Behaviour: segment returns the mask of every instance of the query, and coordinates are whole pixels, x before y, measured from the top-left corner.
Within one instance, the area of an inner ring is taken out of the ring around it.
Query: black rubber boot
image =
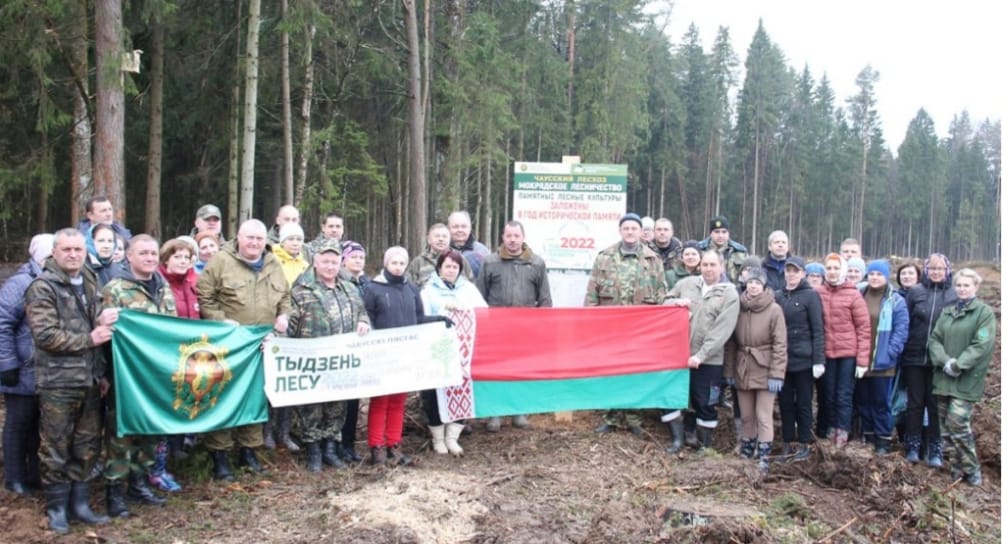
[[[48,485],[45,488],[46,503],[50,529],[59,534],[68,534],[70,530],[67,515],[71,485],[70,483],[60,483]]]
[[[892,448],[892,436],[879,436],[881,435],[875,437],[875,453],[879,455],[886,455],[891,452]]]
[[[768,473],[770,464],[769,459],[772,449],[772,442],[758,442],[757,450],[758,460],[758,465],[760,470],[763,474]]]
[[[70,513],[72,518],[87,524],[106,524],[111,520],[106,516],[101,516],[96,514],[90,509],[89,502],[89,495],[90,488],[88,483],[84,482],[72,482],[70,492]]]
[[[227,450],[210,450],[212,461],[213,459],[213,479],[230,482],[235,479],[230,467]]]
[[[131,514],[128,509],[125,499],[121,482],[115,482],[106,484],[106,506],[107,514],[113,518],[128,518]]]
[[[337,469],[343,469],[348,467],[339,457],[337,450],[337,442],[331,439],[323,440],[322,451],[322,460],[324,464],[331,466]]]
[[[696,435],[698,444],[700,450],[710,447],[712,443],[713,429],[700,426],[698,426],[696,430]]]
[[[153,506],[164,506],[166,499],[155,494],[147,484],[145,474],[131,475],[127,493],[128,498],[137,502]]]
[[[322,469],[322,456],[321,447],[318,442],[306,442],[304,444],[306,451],[306,467],[309,472],[320,472]]]
[[[665,451],[670,454],[676,454],[682,449],[684,441],[684,423],[680,417],[668,422],[671,438],[670,446]]]
[[[253,472],[258,474],[262,474],[266,472],[259,462],[253,449],[248,447],[240,447],[239,454],[238,466],[247,468]]]

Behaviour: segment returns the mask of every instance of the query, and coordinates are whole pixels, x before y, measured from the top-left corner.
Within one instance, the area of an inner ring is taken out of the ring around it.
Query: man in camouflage
[[[662,304],[666,291],[663,265],[659,256],[641,242],[642,220],[636,213],[626,213],[619,222],[621,241],[603,250],[597,256],[589,279],[584,306],[614,306],[621,305]],[[602,424],[594,430],[600,433],[611,432],[619,423],[620,416],[625,419],[625,423],[632,434],[642,435],[641,418],[639,411],[623,411],[609,410],[604,415]]]
[[[711,249],[715,250],[723,256],[725,272],[732,283],[736,284],[743,269],[745,261],[748,256],[746,247],[730,238],[729,223],[725,217],[718,215],[710,221],[710,235],[699,243],[700,251],[704,252]]]
[[[209,262],[198,280],[197,289],[202,318],[244,325],[272,324],[276,333],[286,334],[290,305],[289,288],[280,261],[266,250],[267,230],[260,220],[250,219],[241,225],[234,245],[227,245]],[[239,464],[257,473],[265,472],[253,450],[263,444],[262,425],[253,424],[214,431],[206,435],[204,443],[210,452],[214,465],[214,479],[232,481],[234,477],[229,465],[228,451],[236,441],[239,446]]]
[[[451,234],[448,226],[443,223],[435,223],[428,229],[427,246],[423,253],[413,259],[407,267],[406,274],[407,279],[421,289],[436,269],[436,263],[441,254],[447,251],[451,243]],[[463,263],[462,272],[468,280],[473,281],[474,277],[468,259]]]
[[[304,338],[323,337],[355,331],[362,336],[370,331],[370,322],[357,288],[351,282],[340,279],[341,247],[336,239],[326,239],[320,243],[313,259],[313,274],[306,273],[299,277],[291,290],[292,306],[287,333],[289,337]],[[338,468],[346,467],[337,453],[345,415],[346,401],[334,401],[296,406],[294,412],[294,430],[304,444],[307,454],[307,467],[310,472],[320,472],[323,463]]]
[[[146,473],[152,464],[157,438],[141,436],[117,437],[116,410],[114,395],[110,394],[105,397],[105,430],[106,460],[103,474],[106,481],[106,505],[108,514],[113,517],[128,517],[130,513],[124,500],[122,482],[128,478],[128,494],[130,498],[149,505],[162,506],[166,500],[154,494],[146,483]],[[104,307],[117,308],[157,314],[176,316],[176,305],[171,288],[157,270],[159,262],[159,242],[145,233],[134,237],[127,251],[128,267],[124,268],[104,286],[102,293]],[[112,389],[116,386],[111,366],[108,373]]]
[[[84,235],[77,230],[67,228],[54,233],[53,256],[46,261],[43,273],[32,282],[25,294],[26,313],[35,346],[35,365],[40,407],[41,465],[50,528],[60,534],[69,533],[68,517],[92,524],[109,522],[109,517],[96,515],[88,506],[89,490],[88,482],[98,456],[100,445],[100,397],[107,391],[108,383],[105,379],[106,363],[100,347],[112,338],[112,326],[118,319],[118,309],[103,309],[95,275],[83,265],[87,256]]]
[[[672,270],[676,265],[682,250],[682,243],[678,238],[674,237],[674,232],[673,225],[670,219],[662,217],[655,221],[653,239],[647,243],[648,247],[661,257],[665,271]]]

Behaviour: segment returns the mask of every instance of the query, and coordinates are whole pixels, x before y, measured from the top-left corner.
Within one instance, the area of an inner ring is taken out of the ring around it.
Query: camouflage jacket
[[[369,317],[364,308],[363,301],[356,286],[348,281],[337,278],[334,288],[329,288],[315,278],[313,274],[304,273],[294,284],[291,294],[293,309],[289,316],[288,336],[306,338],[327,336],[355,331],[359,323],[370,324]]]
[[[659,247],[656,241],[652,240],[646,243],[649,248],[659,255],[663,263],[665,271],[671,271],[680,259],[683,246],[682,242],[677,237],[672,237],[667,247],[663,248]]]
[[[406,279],[421,289],[435,272],[437,259],[441,255],[428,246],[423,253],[412,260],[409,264],[406,271]],[[463,259],[463,273],[468,280],[474,281],[474,275],[468,259]]]
[[[736,284],[741,272],[744,267],[744,263],[748,256],[747,248],[743,245],[730,239],[724,247],[717,247],[712,243],[712,239],[708,237],[699,243],[699,248],[701,252],[711,249],[715,249],[723,255],[725,272],[732,283]]]
[[[641,243],[636,253],[627,253],[622,250],[620,242],[601,251],[597,256],[589,278],[584,306],[638,305],[643,304],[662,304],[666,291],[663,263],[657,254]]]
[[[278,315],[290,313],[289,288],[280,262],[268,251],[263,254],[264,262],[261,270],[257,272],[238,256],[235,246],[229,244],[210,261],[196,283],[201,314],[205,319],[220,320],[230,319],[244,325],[272,324]]]
[[[105,376],[105,361],[103,352],[94,345],[90,335],[96,325],[102,306],[95,275],[85,267],[81,270],[84,292],[83,297],[78,297],[68,275],[57,266],[51,257],[46,262],[43,273],[31,283],[25,294],[25,309],[35,345],[35,363],[37,387],[41,389],[54,388],[91,387],[101,378]]]
[[[173,293],[168,282],[156,271],[153,276],[155,287],[154,292],[149,292],[146,286],[135,278],[129,269],[125,269],[106,284],[102,291],[103,304],[106,308],[113,307],[163,315],[177,316],[176,304]]]

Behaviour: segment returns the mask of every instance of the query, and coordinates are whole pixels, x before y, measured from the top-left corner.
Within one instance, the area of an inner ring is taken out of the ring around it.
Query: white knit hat
[[[30,241],[29,249],[29,253],[31,257],[37,264],[42,265],[46,259],[52,255],[54,240],[54,235],[49,233],[36,234]]]
[[[304,236],[304,232],[301,226],[296,223],[285,223],[279,230],[279,240],[281,243],[288,238],[292,236],[300,236],[303,240]]]

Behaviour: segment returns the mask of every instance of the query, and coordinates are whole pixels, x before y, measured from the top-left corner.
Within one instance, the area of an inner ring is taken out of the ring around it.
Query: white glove
[[[945,365],[943,369],[944,373],[951,377],[956,378],[961,375],[961,370],[957,368],[956,363],[956,359],[950,359]]]
[[[814,364],[812,370],[814,379],[817,379],[824,375],[825,371],[825,365],[821,364]]]
[[[855,372],[855,378],[860,379],[864,377],[868,371],[868,367],[864,366],[857,366]]]

